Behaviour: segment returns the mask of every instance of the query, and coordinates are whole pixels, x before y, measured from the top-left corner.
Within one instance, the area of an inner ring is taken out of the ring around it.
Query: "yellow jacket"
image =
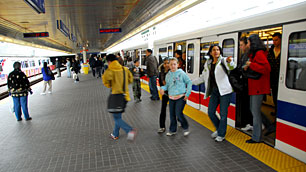
[[[128,84],[132,83],[133,81],[133,77],[131,73],[128,69],[129,68],[124,67],[116,60],[114,60],[109,64],[108,68],[104,73],[102,77],[103,84],[108,88],[111,88],[112,90],[112,94],[122,94],[123,92],[123,68],[124,68],[125,72],[125,92],[126,96],[125,97],[127,101],[130,101],[131,100],[129,94]]]

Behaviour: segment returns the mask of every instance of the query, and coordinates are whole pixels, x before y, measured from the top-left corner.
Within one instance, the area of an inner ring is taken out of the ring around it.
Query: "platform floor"
[[[109,138],[114,124],[112,117],[106,110],[106,100],[110,90],[103,86],[101,79],[94,78],[90,75],[81,75],[79,83],[75,83],[63,73],[61,78],[57,78],[53,83],[53,93],[41,97],[42,83],[37,84],[32,87],[35,94],[29,96],[29,113],[34,120],[17,122],[15,116],[8,110],[13,101],[9,98],[0,101],[0,171],[7,172],[13,171],[32,172],[39,171],[43,172],[86,171],[148,171],[157,172],[182,171],[186,172],[201,171],[213,172],[226,171],[236,172],[247,171],[274,171],[274,170],[228,142],[217,143],[210,137],[211,131],[187,117],[190,127],[191,134],[187,137],[183,136],[182,129],[178,129],[178,134],[170,138],[164,134],[157,134],[159,114],[161,101],[151,101],[147,92],[142,89],[142,103],[129,102],[126,111],[123,115],[124,120],[132,126],[138,129],[138,135],[135,142],[127,142],[125,133],[121,130],[119,140],[113,140]],[[167,114],[167,126],[169,126],[169,115]]]

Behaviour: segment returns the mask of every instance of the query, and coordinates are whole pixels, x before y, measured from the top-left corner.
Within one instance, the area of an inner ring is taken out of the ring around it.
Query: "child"
[[[131,71],[133,75],[134,80],[133,81],[133,89],[134,99],[137,103],[141,101],[140,96],[141,98],[141,88],[140,77],[144,75],[143,69],[141,69],[139,65],[140,65],[139,59],[135,59],[137,60],[134,60],[134,65],[131,69]]]
[[[166,76],[166,85],[162,86],[160,91],[161,95],[164,95],[165,91],[168,91],[169,98],[170,120],[170,126],[169,131],[166,136],[171,136],[176,134],[177,126],[177,122],[176,117],[179,117],[178,118],[181,123],[184,130],[184,136],[188,136],[190,132],[188,131],[189,126],[187,121],[184,116],[183,111],[184,107],[189,96],[191,92],[192,83],[190,79],[187,75],[182,69],[178,69],[178,61],[176,58],[172,58],[171,60],[170,58],[170,70]]]

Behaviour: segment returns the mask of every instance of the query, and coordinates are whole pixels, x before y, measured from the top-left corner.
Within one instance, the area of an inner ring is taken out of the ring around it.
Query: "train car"
[[[282,34],[279,86],[277,102],[277,114],[271,115],[275,110],[275,106],[270,94],[263,105],[262,110],[269,119],[276,124],[276,132],[268,136],[264,136],[264,141],[274,147],[304,162],[306,162],[306,95],[306,3],[302,2],[287,7],[274,10],[232,21],[213,25],[206,21],[209,26],[195,31],[182,33],[164,37],[160,39],[158,35],[163,30],[159,30],[152,41],[138,40],[138,47],[131,47],[128,43],[122,44],[120,48],[125,52],[129,52],[131,56],[148,47],[153,48],[153,52],[158,61],[166,57],[173,57],[174,50],[181,50],[186,52],[186,72],[191,79],[199,77],[207,58],[208,47],[213,44],[218,44],[223,48],[224,56],[233,56],[236,63],[240,57],[239,42],[240,36],[248,36],[252,34],[258,34],[266,45],[268,50],[272,43],[272,35],[277,32]],[[207,113],[209,98],[204,100],[204,84],[197,86],[193,86],[192,91],[187,103],[194,108],[198,109]],[[228,125],[240,129],[244,123],[244,118],[240,108],[238,108],[236,94],[232,97],[228,113]],[[148,83],[148,79],[144,78],[144,82]],[[141,63],[144,67],[146,63]]]
[[[41,68],[43,67],[43,63],[46,62],[47,62],[49,66],[53,69],[56,68],[52,64],[50,60],[50,58],[44,57],[0,57],[0,84],[5,84],[7,81],[8,74],[13,71],[13,64],[17,61],[21,63],[21,70],[29,77],[36,75],[41,73]]]

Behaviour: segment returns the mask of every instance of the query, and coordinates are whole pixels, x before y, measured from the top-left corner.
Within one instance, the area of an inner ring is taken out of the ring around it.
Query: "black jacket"
[[[151,53],[151,55],[147,57],[146,61],[147,73],[148,77],[157,76],[158,76],[158,63],[156,57],[154,57]]]
[[[27,77],[21,70],[17,69],[14,70],[14,71],[9,74],[7,83],[8,87],[8,90],[14,98],[15,97],[28,96],[28,92],[31,90],[29,81]]]

